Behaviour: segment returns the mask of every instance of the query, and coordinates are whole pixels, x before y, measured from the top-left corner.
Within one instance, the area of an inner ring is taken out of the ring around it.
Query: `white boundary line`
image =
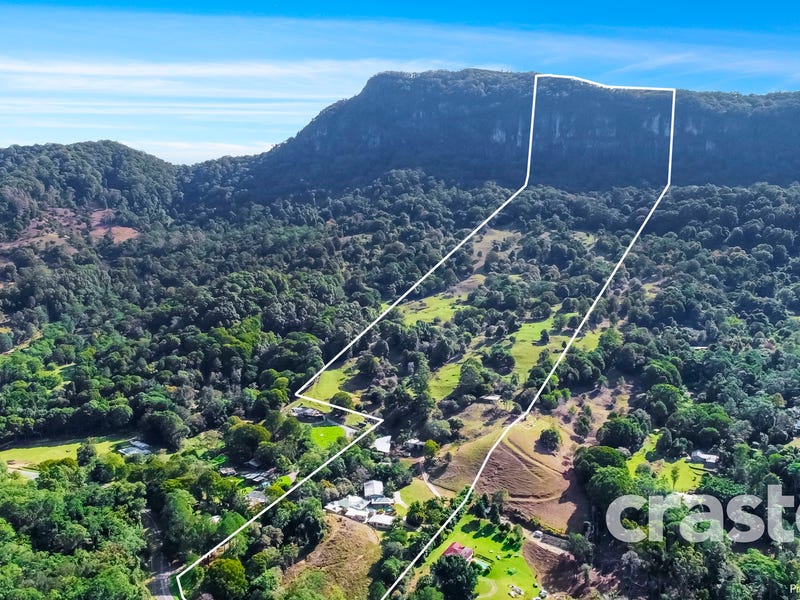
[[[668,173],[665,186],[607,279],[580,323],[574,332],[528,406],[514,421],[505,427],[486,455],[470,487],[459,505],[404,570],[381,598],[381,600],[387,600],[390,595],[426,553],[447,527],[456,517],[466,505],[473,493],[478,482],[492,455],[511,429],[529,415],[533,407],[583,328],[632,248],[636,242],[671,185],[676,88],[651,88],[604,85],[581,78],[561,75],[536,74],[534,84],[534,112],[539,78],[571,79],[608,89],[629,89],[649,91],[667,91],[672,93]],[[534,123],[532,118],[531,127],[531,151],[532,145]],[[526,182],[530,175],[530,159],[528,163],[529,172],[526,177]]]
[[[307,476],[295,484],[282,495],[254,516],[223,540],[182,570],[176,577],[176,581],[181,599],[186,600],[180,579],[205,560],[213,555],[239,534],[285,498],[313,477],[330,463],[376,429],[383,423],[383,419],[364,413],[336,406],[303,394],[321,374],[337,361],[392,310],[402,302],[426,279],[451,257],[469,240],[521,193],[528,186],[530,171],[533,134],[533,123],[535,104],[536,78],[534,84],[534,94],[531,105],[531,121],[526,171],[526,176],[523,185],[518,189],[489,216],[474,229],[416,282],[389,306],[362,331],[299,388],[295,395],[298,398],[352,413],[375,421],[374,425],[366,430]]]
[[[177,574],[176,580],[181,600],[187,600],[182,585],[181,578],[223,547],[266,513],[312,478],[330,463],[379,427],[384,422],[381,418],[330,404],[303,394],[319,376],[346,353],[381,320],[403,301],[426,279],[450,258],[519,195],[528,186],[530,177],[535,113],[539,78],[568,79],[608,89],[652,91],[668,91],[672,93],[672,104],[668,175],[667,183],[660,195],[584,317],[526,410],[504,429],[487,454],[474,480],[461,503],[381,598],[385,600],[420,559],[465,505],[474,491],[478,481],[492,454],[505,437],[510,429],[529,414],[545,387],[586,323],[590,315],[603,295],[662,199],[671,185],[676,89],[664,88],[608,85],[573,76],[549,74],[536,74],[534,80],[526,173],[523,185],[518,189],[418,280],[300,387],[296,393],[296,397],[373,420],[375,423],[304,478],[296,483],[280,496],[224,539]]]

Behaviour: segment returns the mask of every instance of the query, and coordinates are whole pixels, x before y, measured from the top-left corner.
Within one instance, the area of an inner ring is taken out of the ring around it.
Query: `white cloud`
[[[576,32],[489,28],[397,22],[183,17],[179,15],[109,14],[94,12],[62,29],[52,11],[39,20],[27,18],[20,22],[36,24],[21,38],[13,22],[0,23],[0,39],[9,40],[0,59],[0,128],[6,140],[69,141],[77,134],[145,140],[136,146],[177,162],[191,162],[225,154],[256,153],[269,146],[258,139],[282,140],[294,133],[331,102],[357,94],[369,77],[380,71],[419,71],[483,66],[503,70],[535,70],[576,75],[611,84],[672,86],[750,91],[784,90],[800,81],[800,48],[794,38],[686,30],[604,30]],[[157,140],[224,139],[231,143],[163,141]]]
[[[388,70],[416,71],[453,66],[442,60],[394,60],[377,59],[335,60],[328,59],[292,61],[251,61],[247,60],[218,62],[159,62],[30,60],[21,60],[8,57],[0,57],[0,72],[12,73],[81,76],[99,76],[121,78],[156,78],[160,77],[179,78],[199,78],[212,77],[219,78],[248,77],[267,78],[280,77],[303,78],[307,79],[328,76],[333,72],[367,72],[372,73]]]
[[[126,145],[155,155],[163,159],[176,164],[190,164],[227,156],[235,156],[259,154],[267,151],[274,145],[266,142],[258,142],[250,144],[238,144],[222,142],[212,142],[208,141],[200,142],[167,141],[161,140],[134,140],[120,142]]]

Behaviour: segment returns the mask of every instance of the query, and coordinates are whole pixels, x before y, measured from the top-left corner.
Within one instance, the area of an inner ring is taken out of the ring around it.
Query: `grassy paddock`
[[[492,562],[488,575],[479,576],[477,590],[482,600],[500,600],[509,598],[509,585],[514,585],[524,590],[525,594],[523,598],[535,597],[541,589],[537,583],[533,569],[525,560],[520,549],[515,549],[506,542],[511,536],[505,539],[499,534],[499,530],[487,520],[480,520],[471,515],[464,515],[459,521],[454,530],[431,554],[425,564],[429,568],[441,557],[445,549],[453,542],[458,542],[463,545],[472,548],[476,557],[481,562]]]
[[[21,445],[17,447],[0,452],[0,460],[4,461],[10,465],[17,467],[22,466],[33,466],[45,461],[67,458],[77,459],[77,450],[81,443],[88,441],[93,442],[99,456],[112,451],[118,443],[128,440],[131,436],[121,435],[87,438],[76,438],[64,440],[57,440],[39,441],[34,443]]]
[[[321,374],[316,383],[309,388],[304,394],[314,399],[327,401],[339,391],[348,378],[343,367],[342,368],[330,369],[326,370]]]
[[[461,363],[459,362],[445,364],[434,373],[429,382],[429,389],[432,397],[436,400],[442,400],[454,391],[457,387],[460,375]]]
[[[449,292],[426,297],[420,300],[411,301],[400,305],[398,308],[403,316],[404,322],[408,325],[413,325],[418,321],[429,322],[433,322],[438,319],[443,323],[450,320],[459,308],[459,303],[466,299],[466,294],[460,294],[454,295]]]
[[[645,463],[649,464],[651,471],[670,488],[677,492],[688,492],[694,490],[699,484],[705,470],[702,466],[692,463],[685,458],[674,461],[668,461],[661,459],[651,462],[647,461],[647,454],[654,450],[658,439],[658,434],[651,434],[645,441],[641,448],[627,460],[627,466],[631,475],[635,476],[637,467],[641,464]],[[672,470],[675,465],[678,470],[678,477],[673,487]]]

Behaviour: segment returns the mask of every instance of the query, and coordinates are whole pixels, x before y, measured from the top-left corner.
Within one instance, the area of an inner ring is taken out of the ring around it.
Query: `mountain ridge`
[[[416,73],[384,72],[371,77],[360,94],[327,107],[296,135],[261,155],[222,158],[187,166],[176,166],[114,142],[87,142],[71,145],[13,146],[0,151],[0,213],[13,217],[9,204],[22,205],[25,194],[44,199],[54,189],[66,196],[84,196],[91,202],[121,204],[123,209],[156,213],[177,205],[187,209],[248,201],[267,202],[279,197],[308,197],[367,184],[395,169],[416,169],[450,184],[473,186],[491,180],[511,189],[520,186],[525,178],[534,74],[471,70]],[[669,133],[670,94],[610,91],[574,82],[540,79],[533,150],[531,182],[577,191],[625,186],[658,187],[665,183]],[[787,92],[759,95],[681,90],[677,92],[673,181],[677,185],[705,184],[744,185],[762,181],[784,186],[800,179],[800,92]],[[120,197],[102,192],[101,187],[118,189]]]

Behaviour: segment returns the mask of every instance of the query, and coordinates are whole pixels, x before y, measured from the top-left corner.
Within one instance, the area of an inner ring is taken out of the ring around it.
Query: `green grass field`
[[[519,330],[512,334],[515,340],[508,349],[515,360],[514,372],[518,374],[521,381],[526,381],[531,368],[535,365],[545,346],[539,343],[543,331],[548,330],[552,327],[553,318],[542,321],[523,323]],[[563,336],[551,336],[548,346],[552,349],[559,348]]]
[[[600,335],[604,332],[600,329],[590,331],[584,329],[582,336],[575,340],[574,346],[586,351],[592,351],[598,347]]]
[[[337,425],[320,425],[318,426],[313,426],[311,434],[312,440],[320,449],[326,449],[332,445],[338,438],[346,436],[343,429]]]
[[[441,557],[445,549],[454,541],[473,549],[475,556],[479,560],[489,559],[493,564],[488,575],[479,577],[476,591],[482,600],[506,600],[509,596],[509,586],[512,584],[524,590],[524,598],[534,598],[539,592],[540,588],[536,581],[535,574],[522,555],[521,551],[506,546],[504,541],[498,534],[497,528],[487,520],[479,520],[471,515],[464,515],[459,521],[454,530],[431,554],[426,562],[428,568]]]
[[[646,455],[650,452],[654,450],[658,437],[657,435],[650,435],[645,440],[640,449],[632,455],[627,461],[627,466],[629,471],[632,476],[635,475],[636,469],[642,463],[646,462]]]
[[[420,479],[415,477],[409,485],[399,490],[400,495],[404,502],[408,505],[415,501],[423,502],[434,497],[427,485]],[[406,513],[406,509],[396,503],[395,508],[398,514],[403,515]]]
[[[431,378],[429,384],[429,389],[432,397],[437,401],[444,398],[454,391],[458,384],[460,374],[461,362],[457,363],[450,363],[446,364],[436,371]]]
[[[328,369],[321,374],[316,383],[305,392],[305,395],[315,399],[327,401],[340,390],[342,385],[347,381],[348,377],[345,371],[345,367],[334,369]]]
[[[401,304],[398,308],[403,316],[404,322],[408,325],[414,325],[417,321],[432,322],[438,318],[443,323],[450,320],[459,308],[458,303],[467,297],[463,294],[455,295],[442,293],[421,299]]]
[[[81,443],[87,440],[80,438],[61,440],[41,441],[28,445],[22,445],[18,447],[0,452],[0,459],[10,465],[17,466],[33,466],[48,460],[67,458],[77,459],[77,450]],[[130,439],[130,436],[115,435],[89,439],[94,442],[98,455],[109,453],[117,443]]]
[[[547,330],[550,336],[547,346],[553,354],[561,353],[562,343],[566,343],[570,336],[566,335],[555,335],[549,332],[553,326],[553,317],[542,321],[523,323],[519,330],[510,335],[516,340],[508,348],[515,361],[514,372],[518,374],[521,381],[525,381],[531,368],[535,365],[545,346],[539,342],[543,331]],[[583,335],[576,340],[574,346],[587,351],[595,349],[598,344],[601,331],[584,331]]]
[[[662,459],[649,463],[652,472],[670,488],[677,492],[688,492],[694,490],[699,484],[705,470],[702,466],[689,462],[685,457],[676,461],[667,461]],[[659,434],[651,434],[645,441],[642,447],[628,459],[627,466],[631,475],[635,476],[637,467],[641,464],[648,462],[646,458],[647,454],[654,450]],[[672,475],[672,469],[676,464],[678,469],[678,476],[673,489]]]

